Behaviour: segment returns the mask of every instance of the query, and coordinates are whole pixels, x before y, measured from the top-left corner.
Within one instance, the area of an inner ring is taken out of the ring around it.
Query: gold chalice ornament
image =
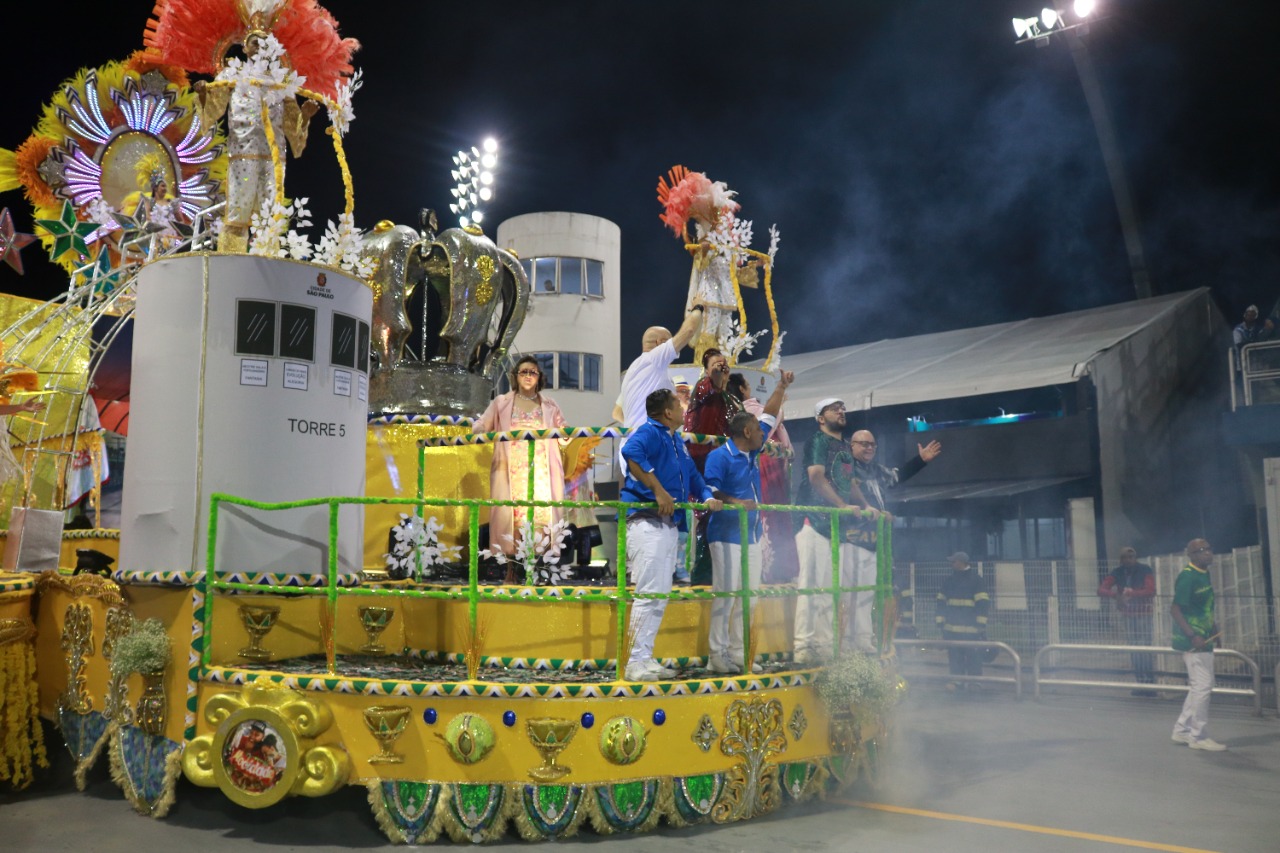
[[[530,777],[536,780],[546,782],[558,779],[571,772],[571,768],[556,763],[556,757],[568,744],[578,728],[578,722],[554,718],[529,719],[526,723],[528,737],[542,756],[543,764],[528,771]]]
[[[238,652],[241,657],[254,662],[266,662],[271,660],[272,653],[261,645],[262,640],[274,626],[280,611],[279,606],[264,606],[241,604],[239,610],[241,619],[250,638],[250,644]]]
[[[361,622],[368,636],[368,641],[359,651],[364,654],[375,655],[387,654],[387,650],[377,639],[388,626],[394,615],[394,610],[388,607],[362,606],[358,610]]]
[[[380,764],[403,763],[405,757],[392,751],[391,746],[402,733],[406,725],[410,710],[408,706],[372,706],[365,709],[363,713],[365,724],[379,744],[380,752],[368,760],[370,764]]]

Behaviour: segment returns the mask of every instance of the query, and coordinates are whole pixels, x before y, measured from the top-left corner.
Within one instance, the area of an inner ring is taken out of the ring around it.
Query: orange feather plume
[[[33,133],[20,145],[15,154],[17,176],[23,187],[26,198],[36,208],[60,206],[59,200],[38,172],[39,167],[57,144],[53,139]]]

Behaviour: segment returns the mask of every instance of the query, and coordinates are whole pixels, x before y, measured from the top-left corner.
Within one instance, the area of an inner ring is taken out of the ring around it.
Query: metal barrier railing
[[[1042,658],[1051,652],[1108,653],[1121,652],[1181,656],[1183,652],[1166,647],[1119,645],[1051,644],[1042,647],[1036,652],[1033,662],[1034,696],[1037,700],[1041,698],[1041,685],[1095,687],[1133,689],[1136,682],[1048,678],[1041,675]],[[1256,716],[1262,716],[1262,697],[1260,667],[1248,656],[1233,649],[1214,649],[1215,663],[1218,657],[1228,657],[1241,660],[1249,667],[1252,678],[1252,689],[1214,686],[1212,693],[1222,695],[1252,696]],[[1184,684],[1150,684],[1136,683],[1137,687],[1163,691],[1186,692],[1191,688]],[[1276,674],[1280,677],[1280,664]]]
[[[1237,404],[1235,374],[1238,368],[1243,394],[1243,406],[1255,406],[1255,384],[1261,388],[1268,388],[1272,393],[1265,402],[1276,402],[1276,397],[1280,397],[1280,341],[1274,340],[1247,344],[1237,352],[1233,346],[1228,352],[1228,361],[1231,374],[1231,401],[1232,411],[1236,410]]]
[[[988,675],[924,674],[924,678],[956,682],[968,682],[1014,684],[1016,698],[1020,699],[1022,695],[1021,656],[1010,646],[1004,642],[989,640],[955,640],[900,638],[892,641],[895,648],[905,647],[960,648],[999,649],[1007,653],[1013,661],[1013,676]],[[900,655],[898,660],[904,660]]]
[[[655,508],[654,503],[641,504],[619,501],[502,501],[472,499],[328,497],[287,502],[260,502],[221,493],[211,495],[204,584],[205,598],[211,602],[213,591],[229,591],[324,596],[328,625],[336,625],[336,609],[339,596],[359,596],[467,600],[469,625],[473,636],[478,626],[478,607],[481,602],[511,602],[510,596],[482,590],[479,581],[479,513],[481,508],[543,506],[569,508],[613,507],[621,515],[631,508]],[[420,515],[423,507],[462,507],[468,510],[468,575],[466,591],[407,589],[381,589],[339,586],[338,513],[343,505],[399,505],[416,507]],[[320,506],[328,507],[328,561],[325,587],[278,586],[221,580],[216,569],[219,512],[223,503],[263,511],[280,511]],[[857,509],[758,504],[757,511],[802,512],[829,515],[833,583],[828,587],[751,589],[747,548],[742,548],[741,589],[731,591],[651,593],[637,593],[627,589],[626,524],[619,524],[617,547],[617,587],[612,590],[575,595],[576,602],[598,602],[616,605],[617,678],[621,681],[626,663],[623,651],[627,635],[626,604],[644,599],[687,600],[691,599],[785,597],[831,595],[833,600],[833,652],[839,654],[842,637],[842,596],[851,593],[873,591],[875,595],[873,626],[878,630],[891,588],[891,529],[881,515],[877,520],[876,582],[872,585],[841,585],[840,516],[868,515]],[[211,667],[213,608],[206,603],[203,615],[204,628],[198,674],[202,678]],[[747,540],[747,509],[728,504],[722,511],[738,511],[743,542]],[[325,642],[327,671],[337,674],[335,643]],[[750,637],[751,606],[742,606],[743,637]],[[707,508],[701,503],[676,503],[676,509],[689,513]],[[749,672],[752,661],[744,660],[744,672]],[[889,638],[877,637],[882,648]]]

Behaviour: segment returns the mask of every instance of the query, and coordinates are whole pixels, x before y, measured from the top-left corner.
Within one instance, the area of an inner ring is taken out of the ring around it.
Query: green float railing
[[[616,623],[617,677],[621,681],[626,663],[623,651],[627,634],[626,604],[637,600],[662,599],[670,601],[743,598],[742,613],[744,643],[750,656],[751,600],[755,598],[830,594],[833,600],[833,649],[838,655],[842,637],[841,595],[875,590],[873,629],[881,647],[892,639],[883,636],[881,615],[891,590],[891,528],[882,514],[877,520],[877,574],[873,586],[843,586],[840,582],[840,516],[870,517],[870,511],[827,507],[759,504],[757,510],[829,516],[832,568],[830,587],[751,589],[748,548],[741,548],[741,589],[725,592],[694,590],[666,593],[634,593],[627,588],[625,512],[630,509],[656,508],[656,504],[615,501],[503,501],[421,497],[422,481],[420,474],[418,498],[333,497],[283,502],[261,502],[222,493],[211,495],[205,574],[204,639],[200,663],[200,678],[211,668],[214,591],[228,591],[325,597],[330,635],[325,644],[327,671],[336,675],[336,612],[339,596],[467,600],[469,627],[473,636],[478,626],[478,609],[480,602],[511,602],[512,597],[484,590],[479,583],[479,515],[481,508],[498,506],[521,507],[610,508],[617,510],[620,518],[617,541],[617,585],[615,590],[577,594],[572,601],[608,603],[617,607]],[[420,518],[425,507],[465,507],[468,511],[468,579],[465,591],[449,590],[340,587],[338,568],[338,523],[340,507],[350,505],[412,505]],[[328,549],[327,582],[324,587],[302,587],[238,582],[218,579],[233,573],[215,570],[220,510],[225,504],[261,511],[283,511],[321,506],[328,506]],[[749,540],[747,509],[728,504],[722,511],[738,511],[742,543]],[[676,503],[692,529],[693,511],[707,509],[703,503]],[[685,559],[691,566],[694,543],[691,536]],[[743,672],[749,673],[753,660],[743,659]]]

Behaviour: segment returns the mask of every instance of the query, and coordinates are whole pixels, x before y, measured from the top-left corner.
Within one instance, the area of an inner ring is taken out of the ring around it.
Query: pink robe
[[[490,484],[490,498],[494,500],[525,500],[528,493],[528,442],[494,442]],[[541,423],[519,422],[519,415],[515,410],[515,391],[494,398],[474,429],[478,432],[495,432],[526,428],[550,428],[566,426],[560,407],[546,395],[540,395]],[[564,475],[559,442],[555,440],[535,441],[534,480],[534,499],[548,501],[564,500]],[[519,522],[513,521],[513,507],[492,507],[490,511],[490,548],[512,553],[515,549],[515,531],[527,516],[527,508],[514,508],[519,514]],[[563,518],[563,508],[535,508],[535,533]]]

